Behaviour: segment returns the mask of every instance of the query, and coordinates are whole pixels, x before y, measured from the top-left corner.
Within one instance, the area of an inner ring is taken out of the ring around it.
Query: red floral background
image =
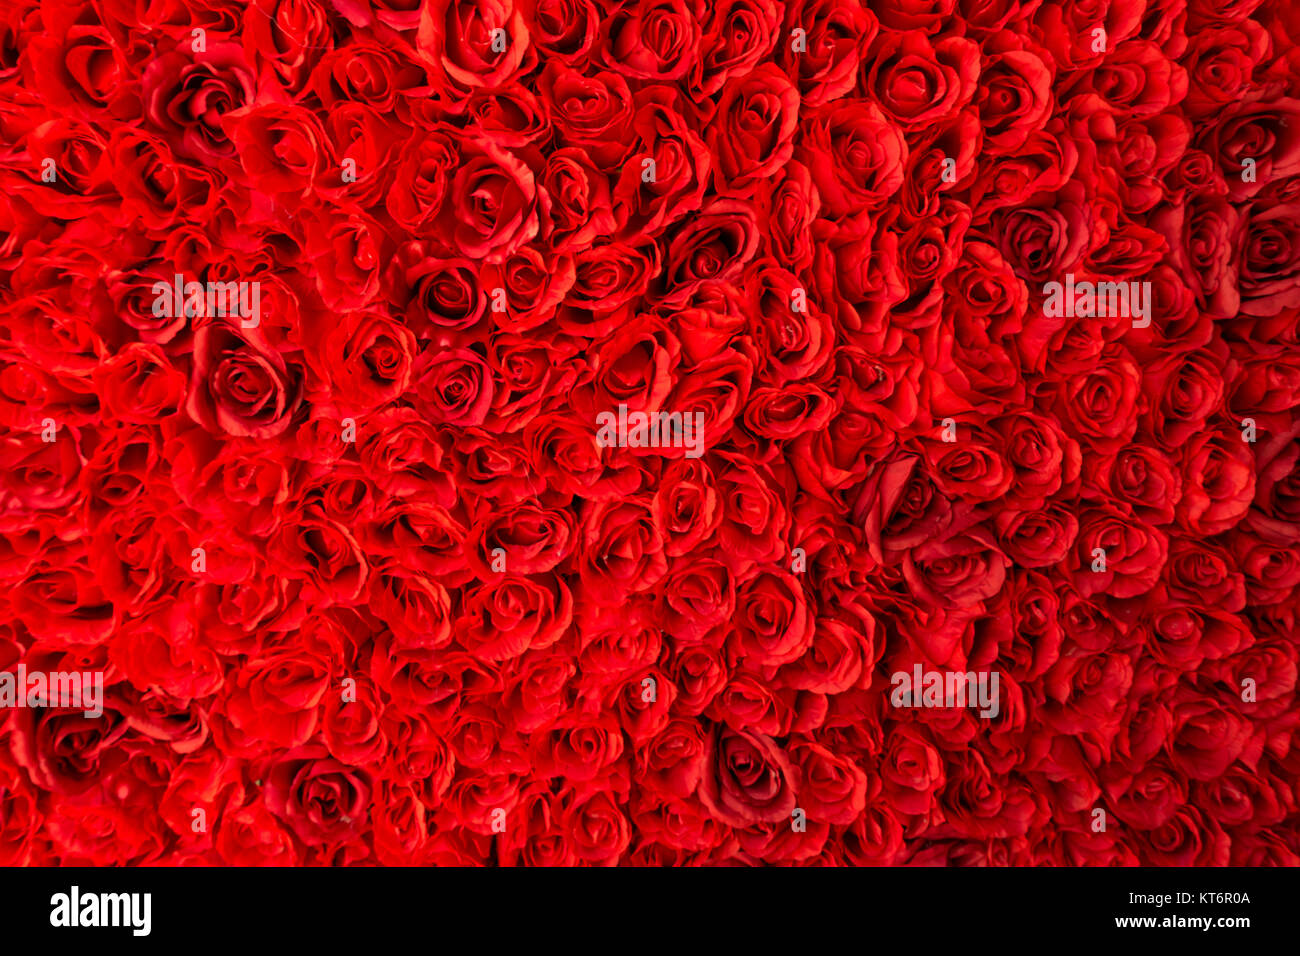
[[[46,701],[0,709],[0,864],[1044,864],[1251,865],[1300,863],[1300,745],[1296,697],[1300,563],[1300,18],[1294,5],[1253,0],[888,0],[518,0],[8,0],[0,11],[0,670],[102,674],[102,716]],[[704,452],[600,444],[596,416],[618,408],[702,415]],[[891,683],[915,670],[999,675],[997,716],[965,706],[898,707]],[[1150,321],[1046,307],[1048,286],[1068,281],[1149,283]],[[258,283],[260,321],[157,307],[174,276],[202,283]]]

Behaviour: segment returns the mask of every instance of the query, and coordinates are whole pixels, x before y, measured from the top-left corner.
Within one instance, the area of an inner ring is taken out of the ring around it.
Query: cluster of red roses
[[[8,0],[0,25],[0,670],[103,673],[104,715],[49,704],[0,710],[0,863],[1252,864],[1300,862],[1297,664],[1300,569],[1300,55],[1292,10],[1257,0],[806,0]],[[601,446],[595,417],[620,408],[703,415],[703,458],[674,448]],[[998,675],[996,717],[969,707],[895,707],[890,676],[916,669]],[[1066,278],[1151,283],[1153,322],[1042,309],[1043,288]],[[257,285],[256,317],[156,306],[174,280]]]

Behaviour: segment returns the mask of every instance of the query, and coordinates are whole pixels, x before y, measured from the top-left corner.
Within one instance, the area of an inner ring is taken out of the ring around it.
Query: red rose
[[[257,79],[242,51],[237,45],[214,38],[211,45],[199,44],[195,38],[182,39],[175,49],[151,61],[142,80],[142,92],[145,114],[156,129],[163,130],[173,148],[185,156],[207,161],[233,156],[234,150],[221,118],[251,105],[257,94]]]
[[[362,828],[372,797],[372,781],[367,772],[347,767],[324,755],[322,750],[300,748],[290,752],[266,769],[265,798],[266,807],[305,844],[312,846],[333,843]]]
[[[705,772],[700,787],[700,797],[709,812],[728,825],[742,827],[764,822],[783,822],[789,820],[796,803],[792,767],[786,754],[769,738],[762,735],[723,730],[710,739],[705,759]]]
[[[194,420],[208,429],[236,436],[267,437],[277,435],[288,428],[301,402],[302,384],[298,368],[289,364],[281,354],[270,349],[255,329],[243,334],[227,324],[211,324],[200,328],[195,335],[194,361],[186,410]]]
[[[464,2],[460,0],[438,0],[421,6],[416,43],[419,53],[437,73],[445,75],[450,82],[459,87],[500,86],[519,69],[529,48],[529,31],[523,16],[509,4],[495,0]],[[495,43],[491,32],[502,30]]]

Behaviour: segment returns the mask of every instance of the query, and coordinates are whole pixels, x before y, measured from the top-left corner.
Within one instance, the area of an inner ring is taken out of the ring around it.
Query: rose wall
[[[0,864],[881,864],[1244,865],[1300,863],[1297,586],[1300,582],[1300,17],[1292,4],[1241,0],[889,0],[519,0],[9,0],[0,11],[0,670],[99,675],[102,715],[48,697],[0,709]],[[704,452],[597,442],[596,416],[619,409],[702,415]],[[893,682],[920,671],[998,676],[997,715],[969,706],[898,706]],[[1068,280],[1149,288],[1150,321],[1106,309],[1045,308],[1048,286]],[[254,318],[167,296],[177,278],[260,290]]]

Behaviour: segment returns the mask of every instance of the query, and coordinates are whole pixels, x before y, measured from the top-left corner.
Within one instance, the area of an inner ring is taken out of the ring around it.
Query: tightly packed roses
[[[889,0],[189,0],[9,0],[0,11],[0,670],[102,675],[102,715],[49,698],[0,708],[0,864],[1251,865],[1300,863],[1300,713],[1296,699],[1300,562],[1300,21],[1288,4],[1243,0]],[[619,410],[700,416],[702,450],[597,440],[597,416]],[[894,680],[915,673],[998,675],[998,706],[898,706]],[[1048,285],[1071,282],[1149,283],[1150,322],[1102,309],[1045,308]],[[190,282],[258,288],[255,315],[167,296]]]

